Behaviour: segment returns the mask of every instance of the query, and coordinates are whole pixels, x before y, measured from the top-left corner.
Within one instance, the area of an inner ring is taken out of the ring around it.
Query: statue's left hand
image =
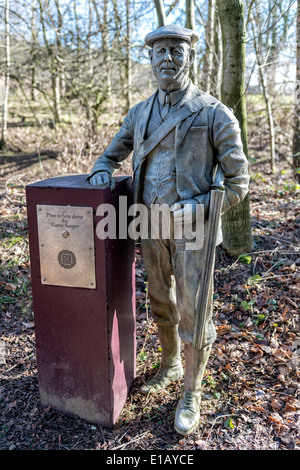
[[[172,205],[170,209],[173,214],[175,224],[176,223],[180,223],[184,222],[189,223],[193,222],[195,219],[196,213],[196,209],[197,201],[193,200],[194,199],[191,199],[187,200],[181,201]]]
[[[111,174],[105,171],[100,171],[96,173],[90,178],[90,184],[97,186],[98,186],[102,189],[104,189],[109,186],[112,192],[115,188],[115,181]]]

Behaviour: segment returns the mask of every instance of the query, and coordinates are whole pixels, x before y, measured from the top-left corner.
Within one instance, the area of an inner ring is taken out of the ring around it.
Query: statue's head
[[[158,82],[158,86],[164,90],[173,90],[180,89],[187,82],[189,74],[189,69],[195,58],[195,52],[193,45],[198,39],[198,35],[193,30],[174,25],[166,25],[148,34],[145,38],[145,43],[150,47],[149,56],[152,64],[153,72]]]

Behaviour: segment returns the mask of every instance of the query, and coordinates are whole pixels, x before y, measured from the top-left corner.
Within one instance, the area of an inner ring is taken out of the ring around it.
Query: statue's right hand
[[[100,187],[98,188],[104,189],[108,187],[109,186],[112,192],[115,188],[115,181],[113,177],[107,172],[105,172],[101,171],[103,172],[98,172],[90,178],[89,182],[93,185],[98,186]]]

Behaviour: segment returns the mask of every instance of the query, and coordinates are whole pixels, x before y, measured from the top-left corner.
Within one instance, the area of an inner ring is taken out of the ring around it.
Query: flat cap
[[[166,25],[161,27],[146,35],[145,40],[146,45],[152,47],[153,43],[158,40],[168,38],[173,38],[180,39],[186,41],[190,44],[193,44],[198,41],[199,35],[193,30],[178,26],[179,25]]]

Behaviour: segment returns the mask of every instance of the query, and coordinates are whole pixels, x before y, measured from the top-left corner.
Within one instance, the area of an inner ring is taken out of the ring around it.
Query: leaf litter
[[[257,164],[260,173],[264,172],[264,182],[254,177],[251,184],[251,212],[255,247],[252,253],[247,253],[236,259],[228,257],[220,246],[217,250],[215,273],[214,319],[218,335],[204,375],[200,423],[198,429],[187,438],[176,434],[173,427],[175,409],[183,381],[175,383],[155,396],[145,396],[139,393],[139,386],[150,378],[159,367],[160,349],[156,327],[151,318],[151,306],[148,298],[147,279],[140,246],[136,243],[137,357],[137,377],[116,425],[110,429],[88,423],[81,419],[69,417],[50,408],[43,409],[39,402],[35,348],[25,197],[26,176],[15,176],[3,189],[1,195],[1,270],[0,289],[1,293],[0,386],[0,448],[14,450],[79,450],[83,449],[106,450],[118,449],[135,450],[195,450],[300,450],[299,363],[300,359],[299,312],[300,287],[299,280],[300,253],[299,248],[299,192],[291,185],[288,190],[280,181],[280,177]]]

